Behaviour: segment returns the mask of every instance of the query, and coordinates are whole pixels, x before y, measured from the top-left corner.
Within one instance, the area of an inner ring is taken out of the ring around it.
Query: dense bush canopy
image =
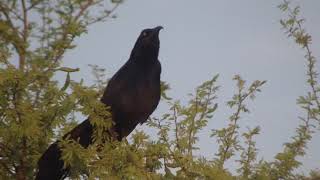
[[[308,175],[297,174],[295,170],[303,165],[297,158],[305,155],[307,144],[319,127],[320,117],[320,106],[318,73],[315,67],[316,60],[310,48],[311,36],[304,29],[304,19],[299,16],[300,8],[293,6],[285,0],[279,7],[284,13],[284,18],[280,23],[285,32],[305,53],[307,81],[310,90],[297,99],[297,104],[305,113],[290,142],[285,143],[282,151],[277,154],[273,160],[267,161],[257,158],[258,151],[256,147],[255,137],[260,134],[261,127],[252,127],[245,132],[240,131],[242,113],[249,113],[247,102],[255,99],[267,81],[255,81],[249,84],[239,75],[233,76],[236,85],[234,96],[226,103],[234,112],[225,119],[228,123],[226,127],[219,129],[212,129],[211,138],[220,146],[214,157],[201,157],[194,154],[195,151],[202,148],[197,146],[199,139],[198,135],[212,118],[218,106],[216,99],[219,88],[217,75],[199,85],[191,96],[187,104],[183,104],[167,96],[168,84],[162,82],[162,101],[168,104],[170,110],[159,117],[151,117],[147,126],[157,131],[157,139],[152,138],[143,131],[135,131],[128,141],[102,143],[99,139],[103,134],[101,128],[110,126],[109,121],[102,120],[101,116],[109,113],[99,99],[107,82],[103,69],[92,64],[93,73],[96,79],[95,84],[91,86],[85,86],[83,82],[72,81],[72,73],[80,70],[61,66],[64,53],[75,47],[73,40],[87,32],[87,27],[94,23],[100,22],[108,18],[114,18],[113,13],[122,1],[85,0],[61,0],[57,1],[41,0],[0,0],[0,179],[33,179],[37,168],[37,161],[49,145],[78,124],[77,114],[90,116],[96,127],[96,142],[85,150],[75,141],[67,140],[60,143],[63,150],[63,157],[66,166],[72,166],[70,179],[92,179],[96,178],[107,179],[264,179],[268,180],[287,179],[320,179],[319,171],[313,171]],[[236,161],[238,169],[233,174],[224,164],[237,154],[240,158]],[[62,82],[54,78],[57,73],[65,73],[66,79]]]

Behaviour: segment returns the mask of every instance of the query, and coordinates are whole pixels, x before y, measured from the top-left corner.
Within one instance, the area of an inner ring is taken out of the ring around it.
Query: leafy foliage
[[[262,159],[257,161],[258,150],[254,138],[260,134],[260,127],[249,127],[247,131],[242,132],[240,128],[244,113],[250,113],[247,102],[254,99],[266,81],[255,81],[248,85],[238,74],[233,78],[236,83],[235,95],[226,104],[234,111],[227,119],[228,124],[224,128],[212,130],[211,137],[220,145],[214,157],[203,157],[195,154],[202,147],[198,147],[199,135],[212,119],[217,109],[218,75],[214,76],[197,87],[194,93],[189,96],[189,102],[185,104],[168,96],[166,92],[170,89],[168,83],[162,82],[162,99],[169,107],[168,111],[159,117],[151,117],[146,125],[157,132],[157,138],[153,138],[144,131],[135,131],[128,141],[116,142],[110,140],[106,141],[105,130],[111,126],[108,109],[98,100],[107,82],[103,69],[95,65],[91,65],[96,82],[91,86],[84,86],[83,81],[77,82],[72,80],[73,73],[80,70],[73,67],[62,67],[61,63],[64,53],[75,47],[73,40],[87,32],[87,26],[114,17],[113,12],[122,1],[82,0],[62,0],[58,1],[40,0],[24,1],[10,0],[1,0],[0,6],[0,179],[33,179],[36,171],[38,159],[50,144],[61,137],[78,123],[79,114],[90,116],[95,127],[95,143],[87,148],[81,147],[76,141],[62,140],[58,145],[63,148],[62,157],[65,161],[65,166],[71,166],[70,179],[96,179],[227,179],[263,179],[267,180],[286,179],[302,179],[306,180],[319,179],[319,170],[311,171],[309,176],[298,174],[294,171],[302,165],[298,158],[305,155],[307,146],[320,122],[319,118],[320,108],[318,73],[315,67],[316,60],[310,49],[311,37],[303,27],[304,20],[299,17],[299,7],[292,8],[289,2],[285,1],[278,7],[289,16],[280,22],[289,38],[293,39],[306,53],[305,57],[307,65],[307,82],[310,88],[306,95],[298,98],[297,103],[305,112],[305,117],[299,117],[301,122],[290,142],[284,144],[284,149],[275,156],[274,160],[268,162]],[[225,167],[225,163],[235,157],[238,168],[235,174]],[[54,79],[56,73],[66,73],[66,79],[61,82]]]

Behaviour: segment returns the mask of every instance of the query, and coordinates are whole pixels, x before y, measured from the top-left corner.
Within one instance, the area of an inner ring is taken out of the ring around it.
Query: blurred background
[[[103,23],[99,23],[89,27],[88,34],[76,40],[77,48],[68,52],[64,59],[64,66],[81,68],[81,72],[71,74],[72,79],[84,79],[85,83],[92,84],[93,77],[87,76],[92,72],[88,64],[95,64],[106,69],[108,77],[112,76],[127,60],[136,39],[142,29],[161,25],[165,28],[160,35],[161,45],[159,58],[162,64],[162,80],[168,82],[172,90],[168,92],[169,96],[186,103],[188,99],[188,93],[194,93],[194,88],[219,73],[218,83],[221,87],[218,96],[219,107],[213,118],[209,121],[209,125],[201,133],[198,154],[211,157],[217,152],[218,146],[214,139],[209,137],[211,129],[224,127],[232,111],[225,104],[232,96],[235,91],[235,83],[232,79],[234,75],[238,74],[249,83],[255,80],[267,80],[267,84],[263,86],[262,92],[258,94],[254,102],[249,103],[250,114],[243,114],[240,124],[241,128],[261,126],[261,134],[256,138],[259,151],[258,158],[268,160],[283,149],[283,143],[289,141],[299,123],[299,117],[304,115],[296,102],[297,97],[306,94],[308,87],[306,83],[306,65],[303,52],[292,40],[287,38],[278,20],[286,16],[277,7],[282,1],[274,0],[266,1],[244,0],[240,1],[222,0],[205,0],[201,1],[181,0],[170,1],[142,0],[133,1],[127,0],[116,11],[117,18]],[[313,43],[311,47],[315,56],[320,57],[319,51],[320,37],[319,9],[320,1],[311,0],[309,1],[297,1],[301,7],[301,15],[306,18],[305,27],[312,36]],[[302,158],[304,166],[298,170],[304,172],[319,167],[320,157],[320,136],[317,132],[308,146],[307,155]],[[167,104],[161,103],[153,116],[159,115],[167,110]],[[232,160],[224,166],[234,170],[236,165]],[[155,137],[156,133],[149,131],[151,135]],[[66,77],[62,76],[57,78],[63,79]],[[317,67],[319,71],[319,62]]]

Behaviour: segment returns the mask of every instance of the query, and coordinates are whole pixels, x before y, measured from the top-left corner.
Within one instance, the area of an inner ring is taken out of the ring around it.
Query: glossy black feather
[[[158,35],[162,27],[161,26],[151,29],[146,29],[142,31],[138,38],[130,55],[129,59],[111,79],[108,84],[101,100],[104,104],[111,107],[112,119],[115,125],[112,127],[112,131],[116,132],[116,139],[120,140],[130,134],[139,123],[144,123],[156,108],[160,99],[160,82],[161,66],[158,60],[159,48],[160,43]],[[68,173],[68,169],[63,169],[63,162],[61,159],[61,152],[56,142],[50,146],[40,159],[38,163],[38,173],[36,179],[39,180],[51,180],[62,179],[66,177]],[[93,127],[90,123],[90,119],[87,119],[63,137],[66,138],[79,139],[79,143],[84,147],[88,147],[92,142]]]

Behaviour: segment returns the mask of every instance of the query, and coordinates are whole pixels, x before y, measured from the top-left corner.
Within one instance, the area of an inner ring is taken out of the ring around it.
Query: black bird
[[[158,58],[160,44],[159,37],[159,33],[162,28],[163,27],[159,26],[151,29],[144,29],[139,36],[133,48],[129,59],[111,79],[108,84],[101,100],[105,105],[110,107],[114,124],[110,131],[116,132],[116,139],[120,141],[131,133],[139,123],[144,123],[156,108],[160,99],[160,83],[161,65]],[[53,180],[64,179],[68,174],[69,169],[63,169],[63,162],[61,159],[61,151],[58,146],[58,142],[55,142],[47,149],[38,162],[38,170],[36,180]],[[81,123],[63,137],[64,139],[69,138],[76,140],[79,139],[79,143],[85,148],[89,146],[92,142],[93,127],[90,122],[90,118]]]

